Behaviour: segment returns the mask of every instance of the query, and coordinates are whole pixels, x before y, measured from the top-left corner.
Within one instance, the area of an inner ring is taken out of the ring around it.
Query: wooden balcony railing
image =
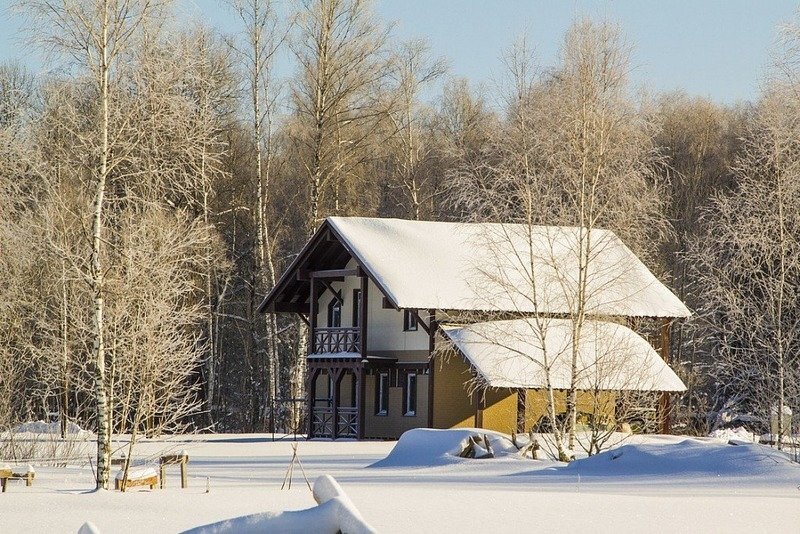
[[[323,353],[354,352],[356,353],[360,351],[361,331],[359,327],[332,327],[328,328],[316,328],[314,331],[314,340],[313,353],[318,354]]]

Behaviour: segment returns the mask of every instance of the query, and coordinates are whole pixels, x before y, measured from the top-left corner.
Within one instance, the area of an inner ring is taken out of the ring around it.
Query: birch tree
[[[479,164],[464,168],[456,175],[455,200],[461,211],[484,220],[520,223],[529,229],[529,249],[515,261],[531,275],[522,287],[506,286],[524,300],[532,299],[538,310],[553,306],[553,299],[566,304],[572,327],[570,362],[571,386],[566,393],[566,416],[562,423],[556,421],[553,396],[549,399],[551,427],[563,429],[556,432],[558,455],[565,458],[574,452],[579,384],[584,381],[579,355],[584,326],[599,304],[598,297],[609,284],[624,283],[626,266],[614,265],[619,274],[611,280],[597,272],[606,269],[592,263],[612,243],[601,228],[611,229],[644,260],[653,258],[659,238],[669,231],[652,172],[655,156],[650,129],[627,95],[628,49],[614,25],[577,21],[568,32],[561,53],[561,62],[552,74],[537,79],[530,50],[523,41],[507,57],[512,89],[506,102],[508,118],[488,153],[484,154]],[[537,225],[566,225],[574,228],[575,235],[548,237],[554,280],[536,280],[528,263],[535,255],[533,236],[538,235]],[[499,236],[486,238],[503,249],[520,236]],[[542,296],[542,288],[561,287],[558,296]],[[570,267],[566,272],[557,272],[564,263]],[[545,318],[538,328],[546,332]],[[565,259],[564,238],[568,243]]]
[[[293,110],[301,121],[292,140],[299,151],[308,189],[309,203],[306,232],[311,235],[325,215],[325,193],[328,188],[332,189],[332,212],[337,213],[340,208],[339,187],[350,170],[369,156],[369,146],[378,144],[378,124],[383,112],[378,103],[387,72],[383,51],[387,35],[372,13],[370,3],[365,0],[304,0],[297,18],[297,31],[291,47],[299,66],[297,78],[292,87]]]
[[[273,417],[278,383],[278,330],[277,317],[273,314],[265,314],[266,328],[262,339],[261,329],[256,326],[259,321],[255,306],[275,284],[277,275],[274,254],[276,237],[272,230],[273,220],[269,213],[276,153],[274,146],[274,125],[280,91],[273,75],[273,61],[288,32],[279,21],[274,2],[267,0],[238,0],[232,3],[243,25],[243,43],[236,48],[245,65],[246,91],[249,103],[250,128],[255,154],[254,168],[256,205],[253,211],[257,237],[256,241],[255,264],[250,288],[254,294],[248,312],[255,357],[266,362],[256,362],[254,369],[261,374],[253,383],[266,382],[266,396],[273,409]],[[261,391],[252,391],[253,396],[260,397]],[[270,422],[270,427],[274,428],[275,422],[273,418]]]
[[[408,217],[413,220],[419,220],[422,206],[429,202],[438,191],[428,191],[430,176],[424,176],[419,169],[421,161],[431,147],[425,145],[422,132],[424,117],[424,110],[420,100],[424,91],[445,74],[446,63],[441,59],[432,58],[428,44],[422,40],[413,40],[402,44],[399,51],[393,59],[390,74],[394,84],[392,103],[388,107],[388,116],[391,121],[394,132],[392,140],[396,147],[393,151],[394,165],[397,169],[397,186],[403,190]]]

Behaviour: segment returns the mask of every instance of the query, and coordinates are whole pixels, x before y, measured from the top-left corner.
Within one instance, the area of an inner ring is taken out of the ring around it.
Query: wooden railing
[[[354,407],[339,407],[337,411],[338,419],[335,424],[337,432],[336,437],[353,438],[357,437],[358,431],[358,408]],[[325,437],[330,438],[334,437],[333,433],[334,417],[334,409],[331,407],[314,407],[312,415],[312,430],[314,437]]]
[[[329,328],[316,328],[314,332],[314,342],[313,353],[317,354],[324,353],[353,352],[355,353],[360,352],[360,347],[361,331],[359,327],[331,327]]]

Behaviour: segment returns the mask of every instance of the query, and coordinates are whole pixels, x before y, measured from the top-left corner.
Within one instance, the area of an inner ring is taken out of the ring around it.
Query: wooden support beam
[[[309,304],[305,303],[281,302],[275,302],[270,306],[271,310],[269,311],[280,312],[299,313],[304,314],[308,314],[310,310]]]
[[[429,312],[430,319],[429,340],[429,346],[428,350],[429,354],[428,389],[428,402],[427,425],[429,428],[433,428],[434,405],[434,392],[435,361],[434,357],[435,347],[435,336],[437,325],[435,318],[435,310],[431,309]]]
[[[368,335],[368,294],[369,280],[366,275],[362,273],[360,277],[360,293],[359,312],[360,344],[359,351],[362,357],[366,359],[368,347],[367,343]]]
[[[365,438],[365,420],[366,406],[365,402],[366,396],[366,374],[363,366],[357,370],[356,375],[357,377],[356,404],[358,411],[358,420],[357,439],[362,440]]]
[[[329,279],[322,278],[318,280],[323,284],[325,289],[330,290],[334,297],[338,299],[341,304],[345,303],[342,297],[341,291],[335,290],[329,281]]]
[[[309,274],[311,278],[338,278],[350,276],[359,276],[361,270],[357,269],[331,269],[333,270],[328,270],[310,271]]]
[[[311,285],[309,309],[309,341],[308,345],[310,353],[315,353],[315,331],[317,327],[318,299],[317,280],[312,278],[311,281]]]
[[[431,331],[429,326],[425,324],[426,323],[422,320],[418,310],[414,309],[408,309],[409,313],[410,313],[416,318],[417,322],[418,325],[422,327],[423,330],[429,335],[430,335]]]
[[[306,324],[307,327],[310,327],[310,323],[308,318],[306,315],[302,313],[298,313],[298,315],[302,321]]]
[[[526,432],[525,426],[526,422],[526,403],[527,391],[521,388],[517,390],[517,427],[516,432],[521,434]]]
[[[307,395],[307,439],[310,439],[314,437],[313,426],[315,399],[316,401],[316,380],[321,370],[317,369],[311,368],[307,370],[307,381],[306,385]]]
[[[331,383],[333,387],[333,390],[331,394],[332,400],[333,415],[332,430],[332,439],[336,440],[338,437],[339,401],[340,394],[339,396],[340,385],[343,375],[343,370],[341,368],[333,370]]]

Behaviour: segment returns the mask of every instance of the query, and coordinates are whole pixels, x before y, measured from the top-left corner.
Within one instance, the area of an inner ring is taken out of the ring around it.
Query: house
[[[573,322],[569,319],[578,286],[583,287],[586,319],[577,352],[582,370],[583,397],[629,390],[676,392],[686,388],[668,365],[669,329],[673,319],[689,316],[689,309],[610,231],[593,229],[585,285],[578,284],[579,229],[567,227],[535,227],[507,224],[474,224],[354,217],[331,217],[325,220],[260,305],[260,312],[300,314],[308,324],[307,388],[310,437],[396,438],[412,427],[482,427],[507,432],[529,429],[542,417],[547,380],[557,391],[568,387]],[[654,319],[660,323],[660,353],[630,327],[636,318]]]

